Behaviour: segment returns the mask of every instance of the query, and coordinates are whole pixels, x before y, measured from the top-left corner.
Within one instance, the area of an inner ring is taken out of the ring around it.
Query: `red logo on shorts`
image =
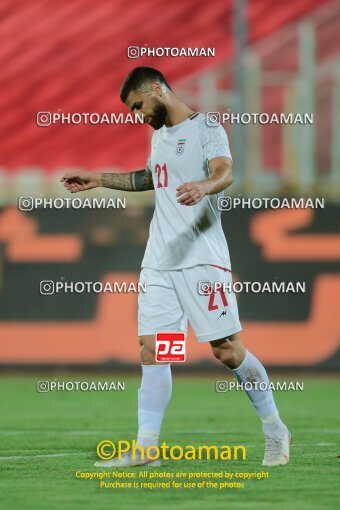
[[[156,333],[155,340],[155,346],[156,362],[184,362],[186,358],[185,332],[162,332],[160,333]]]

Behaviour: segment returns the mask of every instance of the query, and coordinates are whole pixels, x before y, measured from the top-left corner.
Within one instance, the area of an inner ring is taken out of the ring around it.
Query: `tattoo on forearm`
[[[102,186],[108,188],[121,190],[128,191],[143,191],[150,190],[154,189],[153,184],[152,177],[151,173],[149,169],[144,169],[133,172],[125,173],[102,173]]]
[[[132,173],[102,173],[102,183],[103,187],[105,187],[113,189],[124,190],[128,191],[132,190]]]
[[[134,191],[141,191],[150,190],[154,189],[152,177],[150,170],[147,167],[147,169],[134,172],[133,171],[132,181],[134,189]]]

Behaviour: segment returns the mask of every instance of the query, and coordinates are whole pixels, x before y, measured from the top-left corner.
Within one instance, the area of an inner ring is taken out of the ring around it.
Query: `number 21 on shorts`
[[[206,293],[208,296],[209,294],[208,310],[211,311],[215,310],[219,308],[219,306],[216,302],[216,295],[219,295],[218,296],[217,300],[221,300],[223,307],[227,307],[228,306],[228,302],[225,294],[222,287],[220,287],[215,290],[211,290],[211,291]]]

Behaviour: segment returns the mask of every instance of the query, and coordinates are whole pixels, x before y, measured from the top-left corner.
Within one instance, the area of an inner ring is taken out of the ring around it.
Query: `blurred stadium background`
[[[243,281],[306,281],[307,294],[242,294],[238,296],[245,343],[268,367],[277,368],[339,370],[340,238],[339,234],[340,190],[340,5],[339,1],[299,0],[284,3],[271,0],[231,0],[168,2],[149,0],[129,6],[124,1],[34,0],[27,2],[3,0],[0,7],[1,114],[0,159],[0,360],[2,369],[36,367],[134,367],[139,359],[136,321],[137,295],[58,294],[41,297],[38,286],[41,280],[87,281],[137,279],[153,209],[153,192],[127,194],[104,190],[89,192],[85,196],[127,196],[126,210],[17,210],[18,196],[68,197],[58,179],[65,170],[81,168],[97,171],[129,171],[143,167],[148,157],[151,129],[138,125],[54,125],[39,128],[35,121],[37,112],[126,112],[119,99],[119,89],[124,76],[136,65],[156,66],[166,75],[176,93],[196,111],[314,113],[314,125],[226,125],[234,158],[235,183],[227,194],[260,197],[325,197],[326,209],[290,210],[235,210],[223,213],[223,223],[231,253],[235,279]],[[216,58],[127,58],[127,47],[215,47]],[[197,345],[191,333],[188,345],[188,367],[212,369],[218,368],[207,347]]]

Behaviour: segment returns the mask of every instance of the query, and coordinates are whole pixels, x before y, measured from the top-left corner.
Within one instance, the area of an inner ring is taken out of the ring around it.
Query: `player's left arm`
[[[209,195],[218,193],[222,191],[232,184],[233,180],[232,171],[232,160],[226,157],[215,157],[209,160],[210,175],[205,179],[195,182],[185,183],[178,187],[176,195],[180,204],[189,206],[194,205],[201,201],[205,195]]]

